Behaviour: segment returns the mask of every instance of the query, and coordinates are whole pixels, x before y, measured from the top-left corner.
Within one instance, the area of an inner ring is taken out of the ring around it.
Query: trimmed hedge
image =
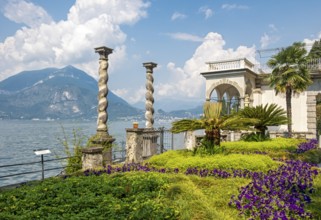
[[[185,170],[191,167],[196,167],[205,169],[221,169],[225,170],[234,169],[246,169],[252,171],[261,171],[265,172],[271,169],[275,169],[279,166],[280,162],[274,161],[268,156],[264,155],[252,154],[246,155],[238,154],[234,154],[224,155],[220,154],[205,156],[196,156],[191,157],[192,153],[185,150],[181,151],[169,151],[162,154],[154,156],[147,161],[150,165],[169,168],[173,169],[177,168],[180,170]]]
[[[288,151],[294,151],[300,143],[304,142],[305,140],[300,139],[286,138],[275,138],[270,140],[259,142],[247,142],[243,141],[231,142],[222,142],[221,145],[225,150],[226,153],[250,153],[265,152],[267,153],[272,152],[272,153]]]

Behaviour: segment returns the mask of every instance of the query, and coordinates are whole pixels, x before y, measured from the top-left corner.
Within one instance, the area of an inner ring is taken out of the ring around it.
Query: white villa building
[[[200,74],[206,79],[206,100],[222,101],[224,96],[225,102],[232,106],[242,108],[246,106],[256,106],[262,104],[273,103],[277,104],[286,110],[285,94],[279,94],[276,96],[273,88],[269,87],[267,80],[267,76],[272,70],[264,71],[245,58],[241,59],[228,60],[211,62],[207,62],[208,70]],[[292,106],[293,136],[297,136],[309,138],[316,138],[316,102],[319,96],[321,97],[321,60],[319,59],[312,63],[310,63],[308,67],[312,76],[313,84],[304,92],[293,96],[292,101]],[[281,136],[286,136],[287,129],[286,125],[269,127],[270,137]]]

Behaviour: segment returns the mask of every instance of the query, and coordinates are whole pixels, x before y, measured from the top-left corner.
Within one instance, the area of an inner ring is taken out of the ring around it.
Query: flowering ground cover
[[[223,219],[321,219],[321,177],[319,169],[311,164],[298,160],[274,160],[260,149],[260,153],[254,152],[252,147],[249,153],[240,153],[194,156],[191,152],[183,151],[171,151],[154,157],[142,164],[129,164],[114,166],[107,166],[101,170],[86,170],[73,175],[47,179],[42,182],[27,185],[11,190],[3,190],[0,194],[0,219],[185,219]],[[291,149],[291,154],[304,155],[309,152],[318,151],[315,139],[305,143],[299,143],[295,149]]]

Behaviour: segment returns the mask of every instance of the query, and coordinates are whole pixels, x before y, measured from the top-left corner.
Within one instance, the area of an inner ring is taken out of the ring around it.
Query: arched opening
[[[228,115],[239,110],[240,106],[240,94],[238,90],[233,85],[229,84],[221,84],[214,87],[210,96],[210,100],[216,102],[222,102],[222,114],[226,115],[227,114]]]

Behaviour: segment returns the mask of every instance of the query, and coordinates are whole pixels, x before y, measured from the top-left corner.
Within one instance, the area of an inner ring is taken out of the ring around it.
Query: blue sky
[[[226,59],[247,57],[254,62],[259,60],[256,50],[290,46],[295,40],[309,43],[321,38],[321,1],[315,0],[306,1],[302,0],[237,1],[201,0],[96,0],[0,0],[0,81],[24,70],[31,70],[49,67],[63,67],[67,65],[74,65],[96,78],[98,70],[98,55],[94,53],[94,48],[103,45],[114,49],[114,53],[110,55],[109,76],[109,88],[130,103],[135,104],[145,102],[145,70],[142,63],[151,61],[157,63],[158,67],[154,69],[155,105],[166,110],[192,106],[205,100],[205,80],[198,74],[206,69],[205,62]]]

